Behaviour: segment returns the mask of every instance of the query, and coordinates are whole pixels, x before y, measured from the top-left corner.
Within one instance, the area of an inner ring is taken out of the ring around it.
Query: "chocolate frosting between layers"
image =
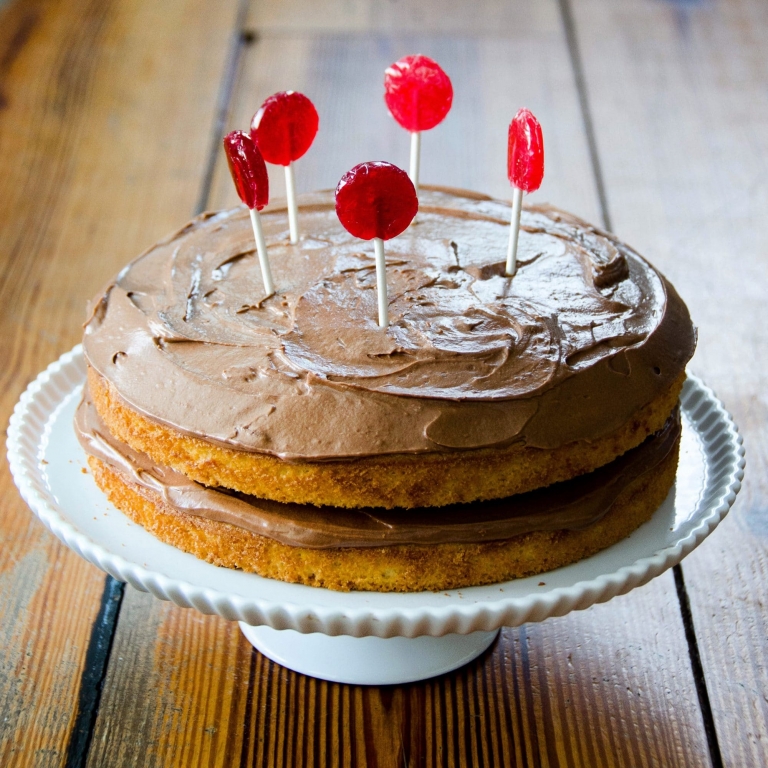
[[[389,510],[368,508],[348,509],[276,502],[242,494],[208,488],[169,468],[162,467],[114,438],[100,419],[92,403],[82,400],[74,421],[78,437],[86,452],[104,462],[128,481],[154,492],[175,509],[201,517],[234,525],[292,546],[313,548],[368,547],[402,544],[468,543],[499,540],[534,531],[586,529],[607,514],[620,493],[659,465],[673,449],[682,431],[677,409],[663,429],[617,459],[593,472],[562,483],[504,499],[443,507],[406,510]]]
[[[354,239],[338,224],[331,191],[302,197],[300,211],[303,238],[294,247],[289,243],[285,208],[265,209],[262,216],[277,293],[265,301],[249,218],[245,208],[203,215],[129,264],[94,302],[83,341],[87,360],[134,409],[183,433],[242,450],[268,454],[297,462],[498,447],[519,441],[531,447],[553,448],[577,439],[592,440],[615,431],[677,379],[694,351],[695,333],[686,306],[663,276],[620,240],[549,206],[523,210],[516,277],[503,276],[510,208],[504,203],[467,192],[424,188],[415,225],[387,244],[387,275],[391,325],[385,330],[377,326],[375,267],[371,244]]]

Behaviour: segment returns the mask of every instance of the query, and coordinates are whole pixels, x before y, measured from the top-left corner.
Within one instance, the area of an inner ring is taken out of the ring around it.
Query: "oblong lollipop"
[[[414,185],[418,187],[420,160],[420,146],[421,132],[435,127],[446,117],[452,105],[453,91],[450,79],[443,69],[432,59],[421,54],[404,56],[385,70],[385,101],[390,112],[394,118],[402,127],[411,132],[410,177]]]
[[[513,187],[513,200],[509,241],[506,265],[506,274],[511,277],[516,271],[516,260],[523,192],[529,193],[538,189],[542,183],[544,171],[544,152],[542,131],[539,122],[528,109],[519,109],[509,126],[508,137],[508,178]]]
[[[300,158],[308,151],[314,140],[319,128],[319,116],[311,100],[304,95],[294,91],[286,91],[274,94],[265,100],[251,120],[251,136],[267,162],[285,167],[286,191],[288,206],[290,240],[294,245],[298,240],[298,220],[293,163]]]
[[[342,225],[354,236],[364,240],[373,239],[376,263],[379,327],[388,327],[388,309],[384,242],[400,234],[408,227],[418,211],[418,201],[414,185],[405,171],[383,160],[360,163],[344,174],[337,186],[335,196],[336,211]]]
[[[261,225],[259,211],[269,202],[269,182],[265,162],[258,148],[248,134],[242,131],[233,131],[224,137],[223,143],[230,172],[240,199],[249,209],[266,296],[270,296],[275,292],[271,274],[266,245]]]

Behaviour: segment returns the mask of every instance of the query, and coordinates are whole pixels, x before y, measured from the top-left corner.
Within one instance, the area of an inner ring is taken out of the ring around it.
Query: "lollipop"
[[[513,187],[513,199],[510,234],[506,266],[506,274],[511,277],[516,271],[516,259],[523,192],[529,193],[538,189],[542,182],[544,171],[544,153],[541,126],[532,113],[526,109],[520,109],[510,123],[508,135],[508,178]]]
[[[284,166],[285,170],[290,236],[290,241],[293,245],[298,242],[298,220],[293,163],[305,154],[313,142],[318,130],[319,120],[318,114],[312,102],[303,94],[291,91],[277,93],[269,97],[254,116],[251,123],[251,136],[267,162]]]
[[[376,262],[379,326],[388,327],[388,310],[384,242],[402,233],[410,224],[418,209],[418,202],[414,185],[403,170],[387,162],[375,161],[362,163],[354,167],[342,177],[336,189],[336,211],[341,223],[353,236],[366,240],[373,239]]]
[[[438,64],[428,57],[419,54],[403,57],[385,70],[385,101],[391,114],[402,127],[411,132],[410,177],[415,187],[418,187],[420,159],[421,132],[433,128],[445,118],[452,104],[453,92],[450,79]]]
[[[268,175],[264,159],[249,135],[241,131],[234,131],[225,136],[223,143],[230,171],[240,199],[249,209],[266,294],[267,298],[274,293],[274,289],[265,241],[258,212],[268,203],[269,197]]]

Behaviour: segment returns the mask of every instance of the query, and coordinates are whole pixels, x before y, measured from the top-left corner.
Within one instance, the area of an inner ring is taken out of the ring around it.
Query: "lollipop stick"
[[[506,265],[506,276],[513,276],[516,272],[516,260],[523,191],[517,187],[513,187],[513,196],[510,232]]]
[[[418,190],[420,162],[421,131],[413,131],[411,134],[410,161],[410,171],[409,175],[414,187]]]
[[[295,245],[298,241],[298,221],[295,185],[295,180],[293,168],[293,161],[285,166],[285,175],[286,191],[288,207],[288,213],[290,236],[290,243]]]
[[[263,279],[264,286],[267,298],[275,292],[273,284],[264,236],[258,211],[254,207],[250,211],[251,220]]]
[[[388,326],[388,305],[386,275],[386,269],[384,249],[384,241],[380,238],[373,238],[376,263],[376,272],[377,278],[379,326],[385,328]]]

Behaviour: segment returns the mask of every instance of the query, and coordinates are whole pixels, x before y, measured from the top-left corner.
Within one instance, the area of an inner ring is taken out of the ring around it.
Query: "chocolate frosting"
[[[348,509],[276,502],[242,494],[208,488],[171,469],[154,464],[148,457],[117,441],[109,432],[91,403],[84,399],[77,411],[75,422],[78,438],[86,451],[104,462],[130,482],[161,495],[164,501],[176,509],[198,516],[234,525],[277,540],[288,545],[312,548],[367,547],[406,544],[468,543],[499,540],[534,531],[582,529],[598,521],[608,512],[621,492],[660,464],[674,448],[682,430],[677,409],[663,429],[617,459],[593,472],[549,487],[503,499],[462,505],[406,510],[389,510],[368,508]]]
[[[301,241],[289,244],[285,207],[266,208],[261,214],[277,293],[265,300],[248,214],[244,208],[204,214],[127,266],[94,302],[83,341],[87,360],[135,410],[184,433],[242,450],[268,454],[292,461],[316,461],[504,446],[514,442],[548,449],[579,439],[591,440],[615,431],[677,379],[695,349],[695,333],[686,307],[667,280],[627,245],[575,217],[546,206],[523,210],[516,277],[503,276],[510,213],[508,204],[468,192],[423,187],[416,222],[404,234],[386,243],[390,327],[377,326],[375,267],[371,245],[351,237],[338,223],[331,191],[301,197]]]

